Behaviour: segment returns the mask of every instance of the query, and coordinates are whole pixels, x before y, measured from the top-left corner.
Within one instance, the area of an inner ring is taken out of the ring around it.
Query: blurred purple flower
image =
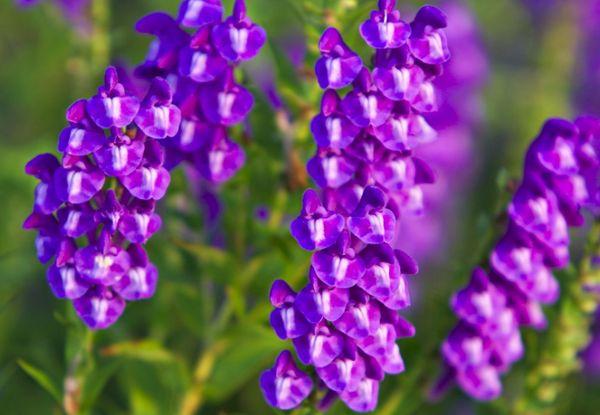
[[[466,393],[479,400],[490,400],[499,397],[502,392],[501,375],[509,371],[512,364],[521,358],[524,352],[520,334],[521,325],[543,330],[546,324],[541,305],[555,302],[559,295],[559,286],[552,274],[552,269],[566,267],[569,259],[569,243],[568,226],[580,226],[584,222],[580,210],[585,207],[598,208],[598,201],[585,185],[583,177],[591,168],[596,178],[600,172],[600,152],[586,151],[591,147],[596,148],[600,139],[600,119],[582,116],[573,123],[556,118],[547,121],[539,135],[530,146],[526,156],[523,180],[508,207],[508,226],[505,234],[492,250],[489,260],[489,270],[476,269],[467,287],[456,294],[452,301],[452,309],[459,318],[459,322],[442,346],[442,353],[447,371],[442,383],[447,387],[449,378],[455,381]],[[598,191],[598,181],[591,190]]]

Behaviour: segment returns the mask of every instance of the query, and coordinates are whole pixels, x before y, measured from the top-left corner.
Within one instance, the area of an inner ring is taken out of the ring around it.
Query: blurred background
[[[59,0],[44,0],[25,8],[10,0],[3,0],[0,5],[0,188],[3,204],[0,216],[0,414],[61,414],[65,391],[68,399],[76,397],[81,414],[277,414],[264,403],[256,379],[287,343],[279,340],[268,326],[268,290],[274,278],[284,278],[298,288],[306,276],[310,256],[299,249],[286,230],[290,219],[298,212],[301,192],[309,185],[302,167],[315,150],[307,124],[318,109],[319,91],[311,74],[317,39],[326,22],[340,27],[349,44],[364,56],[368,53],[356,30],[376,1],[247,0],[250,17],[266,29],[270,40],[257,61],[245,66],[245,79],[258,101],[247,125],[236,134],[247,153],[247,163],[240,173],[217,191],[222,207],[216,217],[181,169],[174,172],[172,189],[160,208],[165,226],[148,244],[150,256],[161,272],[158,289],[153,300],[130,304],[120,321],[108,330],[91,334],[76,318],[70,304],[53,298],[45,280],[45,268],[36,260],[32,234],[20,228],[31,207],[35,180],[24,175],[23,165],[36,154],[55,151],[58,134],[64,126],[64,109],[75,99],[93,95],[107,63],[135,65],[143,61],[150,40],[134,31],[135,22],[150,11],[163,10],[176,15],[178,0],[90,0],[74,11]],[[452,292],[467,281],[471,268],[479,262],[495,232],[495,218],[507,198],[506,188],[519,176],[524,151],[547,117],[571,117],[580,113],[600,114],[599,64],[600,15],[595,1],[523,0],[430,1],[448,12],[450,46],[454,59],[439,82],[445,91],[443,110],[430,121],[441,131],[439,141],[422,150],[422,154],[438,171],[439,183],[427,191],[427,216],[405,220],[400,246],[420,260],[423,272],[414,282],[415,303],[408,315],[417,327],[417,337],[400,342],[408,371],[384,382],[380,397],[379,414],[431,414],[509,413],[513,402],[526,396],[525,373],[542,344],[543,335],[527,332],[528,355],[505,380],[506,398],[487,405],[476,404],[454,390],[438,402],[427,401],[427,391],[439,373],[438,347],[454,322],[447,303]],[[600,405],[600,381],[594,381],[600,356],[588,351],[585,371],[572,375],[551,413],[596,414]],[[401,0],[398,6],[410,17],[422,2]],[[77,377],[85,379],[72,390],[69,380]],[[344,405],[334,405],[332,413],[347,413]]]

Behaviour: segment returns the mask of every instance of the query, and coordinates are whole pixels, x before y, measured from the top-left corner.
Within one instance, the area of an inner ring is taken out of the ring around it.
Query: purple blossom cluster
[[[182,116],[181,129],[174,137],[164,141],[167,150],[168,166],[173,167],[184,161],[193,166],[204,180],[216,184],[229,180],[244,164],[245,156],[243,149],[228,136],[228,129],[244,121],[254,105],[253,95],[236,81],[236,69],[239,64],[255,57],[266,41],[266,32],[247,16],[244,0],[235,0],[232,15],[223,20],[223,7],[220,0],[185,0],[181,4],[177,21],[167,14],[159,12],[153,13],[141,19],[136,26],[138,32],[156,36],[144,63],[136,69],[136,76],[147,79],[159,76],[166,78],[174,89],[174,102],[181,110]],[[196,33],[190,34],[185,29],[195,29]]]
[[[49,153],[38,155],[26,164],[25,171],[40,180],[35,190],[33,211],[24,224],[24,228],[37,230],[36,246],[39,260],[43,263],[52,262],[47,272],[47,281],[55,296],[71,300],[77,313],[86,325],[93,329],[102,329],[114,324],[123,312],[126,302],[153,297],[158,277],[157,268],[149,261],[143,245],[161,227],[161,220],[155,211],[155,202],[163,197],[170,182],[170,175],[164,167],[164,150],[159,141],[175,135],[178,131],[181,117],[180,110],[172,104],[172,95],[168,83],[162,78],[154,78],[145,98],[140,100],[120,83],[116,69],[110,66],[106,71],[104,84],[93,97],[76,101],[67,109],[66,118],[69,124],[60,134],[57,148],[62,155],[61,161]]]
[[[569,260],[569,226],[583,225],[582,207],[598,207],[600,152],[600,118],[582,117],[573,122],[559,119],[550,119],[531,145],[526,156],[523,181],[509,205],[507,231],[491,252],[488,271],[477,268],[467,286],[453,297],[452,308],[460,320],[442,346],[442,353],[447,370],[446,381],[455,381],[468,394],[477,399],[486,400],[497,398],[501,393],[502,387],[500,378],[524,353],[520,332],[521,325],[540,329],[545,328],[546,322],[541,305],[555,302],[559,295],[559,286],[552,274],[552,269],[565,267]]]
[[[314,367],[316,386],[324,392],[319,408],[324,409],[338,397],[352,410],[362,412],[374,410],[377,404],[379,385],[385,374],[398,374],[405,368],[396,339],[413,336],[415,328],[397,313],[411,304],[406,276],[416,274],[419,267],[409,255],[390,246],[397,237],[397,223],[402,211],[422,205],[421,184],[433,182],[433,174],[425,162],[413,156],[413,149],[422,143],[434,139],[436,135],[423,116],[437,107],[436,92],[432,83],[449,57],[445,33],[446,17],[439,9],[430,6],[422,7],[411,24],[402,21],[393,0],[380,0],[378,9],[360,27],[361,36],[375,51],[373,58],[374,69],[370,72],[358,55],[347,46],[336,29],[328,28],[319,41],[321,56],[316,63],[317,80],[324,91],[320,112],[310,124],[318,148],[316,154],[308,163],[307,170],[321,191],[309,190],[304,194],[301,213],[291,224],[291,233],[303,249],[313,251],[308,284],[297,293],[283,280],[274,281],[269,298],[274,307],[270,321],[279,338],[292,340],[299,360]],[[313,391],[314,379],[297,367],[290,351],[284,351],[278,357],[274,367],[261,374],[260,384],[268,404],[281,409],[290,409],[299,405]],[[341,97],[338,90],[351,86],[350,91]]]

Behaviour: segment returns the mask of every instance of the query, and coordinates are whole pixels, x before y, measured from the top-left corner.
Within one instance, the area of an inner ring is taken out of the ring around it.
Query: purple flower
[[[126,95],[123,85],[118,83],[118,78],[116,69],[112,68],[108,68],[105,75],[105,84],[98,89],[98,94],[87,101],[86,109],[91,118],[98,127],[103,128],[115,127],[120,128],[124,127],[133,122],[140,107],[139,100],[134,96]]]
[[[300,216],[292,222],[290,228],[292,235],[297,241],[301,247],[307,250],[324,249],[329,247],[336,242],[344,227],[344,218],[340,215],[329,211],[323,206],[317,193],[314,190],[308,189],[303,196],[302,209]]]
[[[309,395],[313,388],[313,383],[309,376],[297,368],[290,351],[283,351],[279,355],[273,368],[263,372],[260,377],[260,384],[267,400],[270,405],[286,410],[291,409],[299,405]]]
[[[250,60],[255,57],[266,42],[266,34],[263,28],[252,22],[246,15],[246,8],[244,0],[236,0],[233,7],[232,16],[214,27],[212,34],[216,48],[223,57],[230,61]]]
[[[47,272],[47,281],[55,297],[71,299],[78,315],[90,329],[103,329],[115,323],[124,310],[125,302],[149,298],[154,294],[159,271],[150,263],[142,246],[160,227],[161,219],[155,212],[155,201],[163,197],[170,180],[169,173],[163,168],[164,151],[157,140],[175,133],[179,128],[179,110],[171,105],[171,94],[168,84],[163,79],[155,79],[147,95],[141,102],[120,82],[115,67],[106,69],[104,86],[100,87],[97,95],[87,100],[79,100],[69,107],[66,116],[69,125],[60,135],[58,147],[62,154],[62,161],[49,154],[38,155],[26,165],[25,172],[41,180],[36,189],[33,213],[26,219],[23,228],[37,230],[36,246],[39,260],[44,263],[54,259]],[[104,185],[111,181],[110,189]]]
[[[320,87],[324,89],[328,88],[339,89],[351,84],[358,75],[363,67],[362,61],[359,56],[346,45],[337,29],[333,28],[328,28],[323,34],[319,42],[319,49],[322,55],[316,63],[315,70]]]
[[[220,0],[184,0],[180,6],[178,20],[184,27],[193,28],[198,28],[205,25],[220,22],[222,18],[223,8]]]
[[[418,59],[427,64],[436,65],[447,61],[450,57],[450,53],[448,49],[446,35],[441,29],[446,28],[446,17],[443,12],[436,8],[431,6],[425,6],[420,9],[411,25],[411,34],[408,42],[412,54]]]
[[[460,320],[442,347],[442,353],[450,377],[468,394],[479,400],[496,399],[503,392],[500,378],[523,354],[523,346],[520,337],[519,326],[530,326],[537,329],[545,328],[546,323],[540,304],[556,302],[560,288],[552,275],[552,268],[563,268],[568,262],[568,247],[567,216],[580,215],[579,211],[586,202],[572,195],[573,200],[566,200],[566,194],[556,186],[557,182],[581,174],[582,165],[575,155],[587,141],[586,129],[580,130],[577,123],[554,119],[547,121],[539,135],[530,146],[525,162],[523,182],[515,194],[508,208],[508,230],[492,251],[489,262],[490,270],[488,274],[479,268],[475,270],[468,286],[454,296],[451,307]],[[595,119],[596,125],[600,125],[600,120]]]
[[[155,131],[145,130],[146,134],[162,138],[166,151],[166,167],[171,169],[183,162],[196,170],[199,176],[210,184],[220,184],[232,178],[245,163],[245,153],[241,146],[230,138],[227,128],[245,122],[254,105],[254,98],[247,88],[235,82],[238,65],[255,57],[266,42],[266,32],[247,16],[244,0],[235,0],[232,15],[223,20],[223,7],[220,0],[185,0],[181,4],[177,21],[165,13],[153,13],[140,20],[136,26],[138,32],[154,35],[158,38],[152,43],[145,62],[136,69],[136,75],[148,80],[157,75],[165,77],[174,89],[173,98],[163,92],[163,86],[157,89],[156,98],[151,102],[142,102],[143,119],[136,120],[144,128],[155,128]],[[189,34],[182,28],[191,28],[195,30],[194,34]],[[181,129],[174,128],[180,115]]]
[[[404,45],[410,36],[411,30],[410,25],[400,19],[400,12],[395,9],[396,0],[379,0],[379,10],[372,12],[370,18],[363,23],[360,27],[360,33],[370,47],[378,49],[391,49],[398,48]]]
[[[390,246],[397,238],[397,221],[406,211],[423,208],[421,185],[433,182],[433,173],[425,162],[414,157],[412,152],[420,143],[432,140],[437,135],[422,116],[435,107],[435,92],[432,82],[439,72],[414,55],[408,43],[411,26],[401,20],[393,1],[380,1],[380,7],[361,27],[361,34],[367,43],[376,48],[373,73],[378,76],[374,81],[371,72],[345,43],[336,29],[329,27],[322,36],[319,45],[321,54],[315,69],[319,84],[324,90],[320,113],[312,120],[311,127],[318,149],[307,165],[307,170],[322,192],[310,189],[304,193],[301,213],[290,225],[291,234],[303,249],[313,251],[308,283],[297,295],[279,279],[273,284],[271,301],[275,308],[271,316],[271,325],[281,339],[292,338],[300,362],[316,367],[316,380],[325,390],[325,397],[319,408],[326,408],[337,396],[352,410],[362,412],[374,410],[377,405],[379,386],[385,375],[401,373],[406,368],[395,340],[414,335],[414,327],[396,313],[411,304],[407,275],[418,273],[418,265],[409,255]],[[261,383],[267,402],[281,409],[282,405],[270,397],[271,391]],[[423,32],[422,38],[443,37],[440,24],[435,33]],[[336,90],[350,85],[351,89],[342,98]],[[438,57],[441,63],[448,57]]]

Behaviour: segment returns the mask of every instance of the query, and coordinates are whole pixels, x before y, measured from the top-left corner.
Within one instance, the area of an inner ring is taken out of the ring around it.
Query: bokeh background
[[[33,179],[24,175],[23,165],[36,154],[55,150],[57,136],[64,125],[64,109],[75,99],[92,95],[107,63],[134,65],[142,61],[150,41],[132,29],[138,18],[155,9],[176,13],[178,0],[94,0],[82,20],[68,20],[52,0],[24,10],[10,0],[0,1],[0,353],[0,414],[61,414],[66,378],[81,377],[84,382],[76,387],[81,414],[277,414],[263,403],[256,379],[285,344],[268,328],[268,290],[274,278],[285,278],[298,288],[305,277],[310,257],[299,249],[286,230],[290,219],[298,211],[301,192],[308,185],[302,166],[315,149],[308,132],[308,121],[317,110],[318,92],[311,74],[316,41],[326,22],[338,24],[352,47],[366,53],[356,28],[376,1],[341,1],[347,9],[328,7],[337,1],[248,0],[250,16],[267,30],[270,40],[259,61],[246,67],[246,81],[259,99],[247,126],[236,133],[246,149],[248,163],[234,179],[218,189],[222,210],[214,222],[184,172],[177,169],[169,195],[160,207],[165,226],[148,244],[151,257],[161,271],[157,294],[152,300],[129,305],[122,319],[109,330],[92,334],[84,329],[67,302],[54,299],[45,281],[45,268],[35,259],[34,235],[20,228],[32,205]],[[445,83],[453,95],[446,104],[456,116],[438,121],[446,133],[421,156],[439,161],[440,186],[431,190],[432,206],[427,216],[406,225],[402,246],[420,257],[423,271],[415,282],[415,304],[409,314],[419,333],[400,344],[408,370],[400,376],[387,378],[382,388],[378,414],[432,414],[509,413],[513,401],[523,398],[525,374],[544,336],[527,332],[528,354],[505,381],[506,398],[487,405],[473,403],[454,390],[438,402],[427,401],[427,391],[439,373],[438,346],[454,322],[448,306],[449,295],[467,280],[470,268],[477,264],[495,230],[495,217],[506,198],[506,187],[519,176],[524,150],[548,116],[570,117],[581,112],[600,113],[594,79],[594,61],[600,58],[600,47],[594,47],[586,1],[518,0],[432,1],[449,7],[450,26],[457,25],[456,43],[450,45],[455,58]],[[600,407],[600,385],[591,366],[583,373],[573,374],[560,398],[556,413],[597,414]],[[408,15],[425,2],[400,0],[399,5]],[[273,105],[272,93],[276,90],[284,105]],[[343,405],[335,405],[331,413],[347,413]]]

